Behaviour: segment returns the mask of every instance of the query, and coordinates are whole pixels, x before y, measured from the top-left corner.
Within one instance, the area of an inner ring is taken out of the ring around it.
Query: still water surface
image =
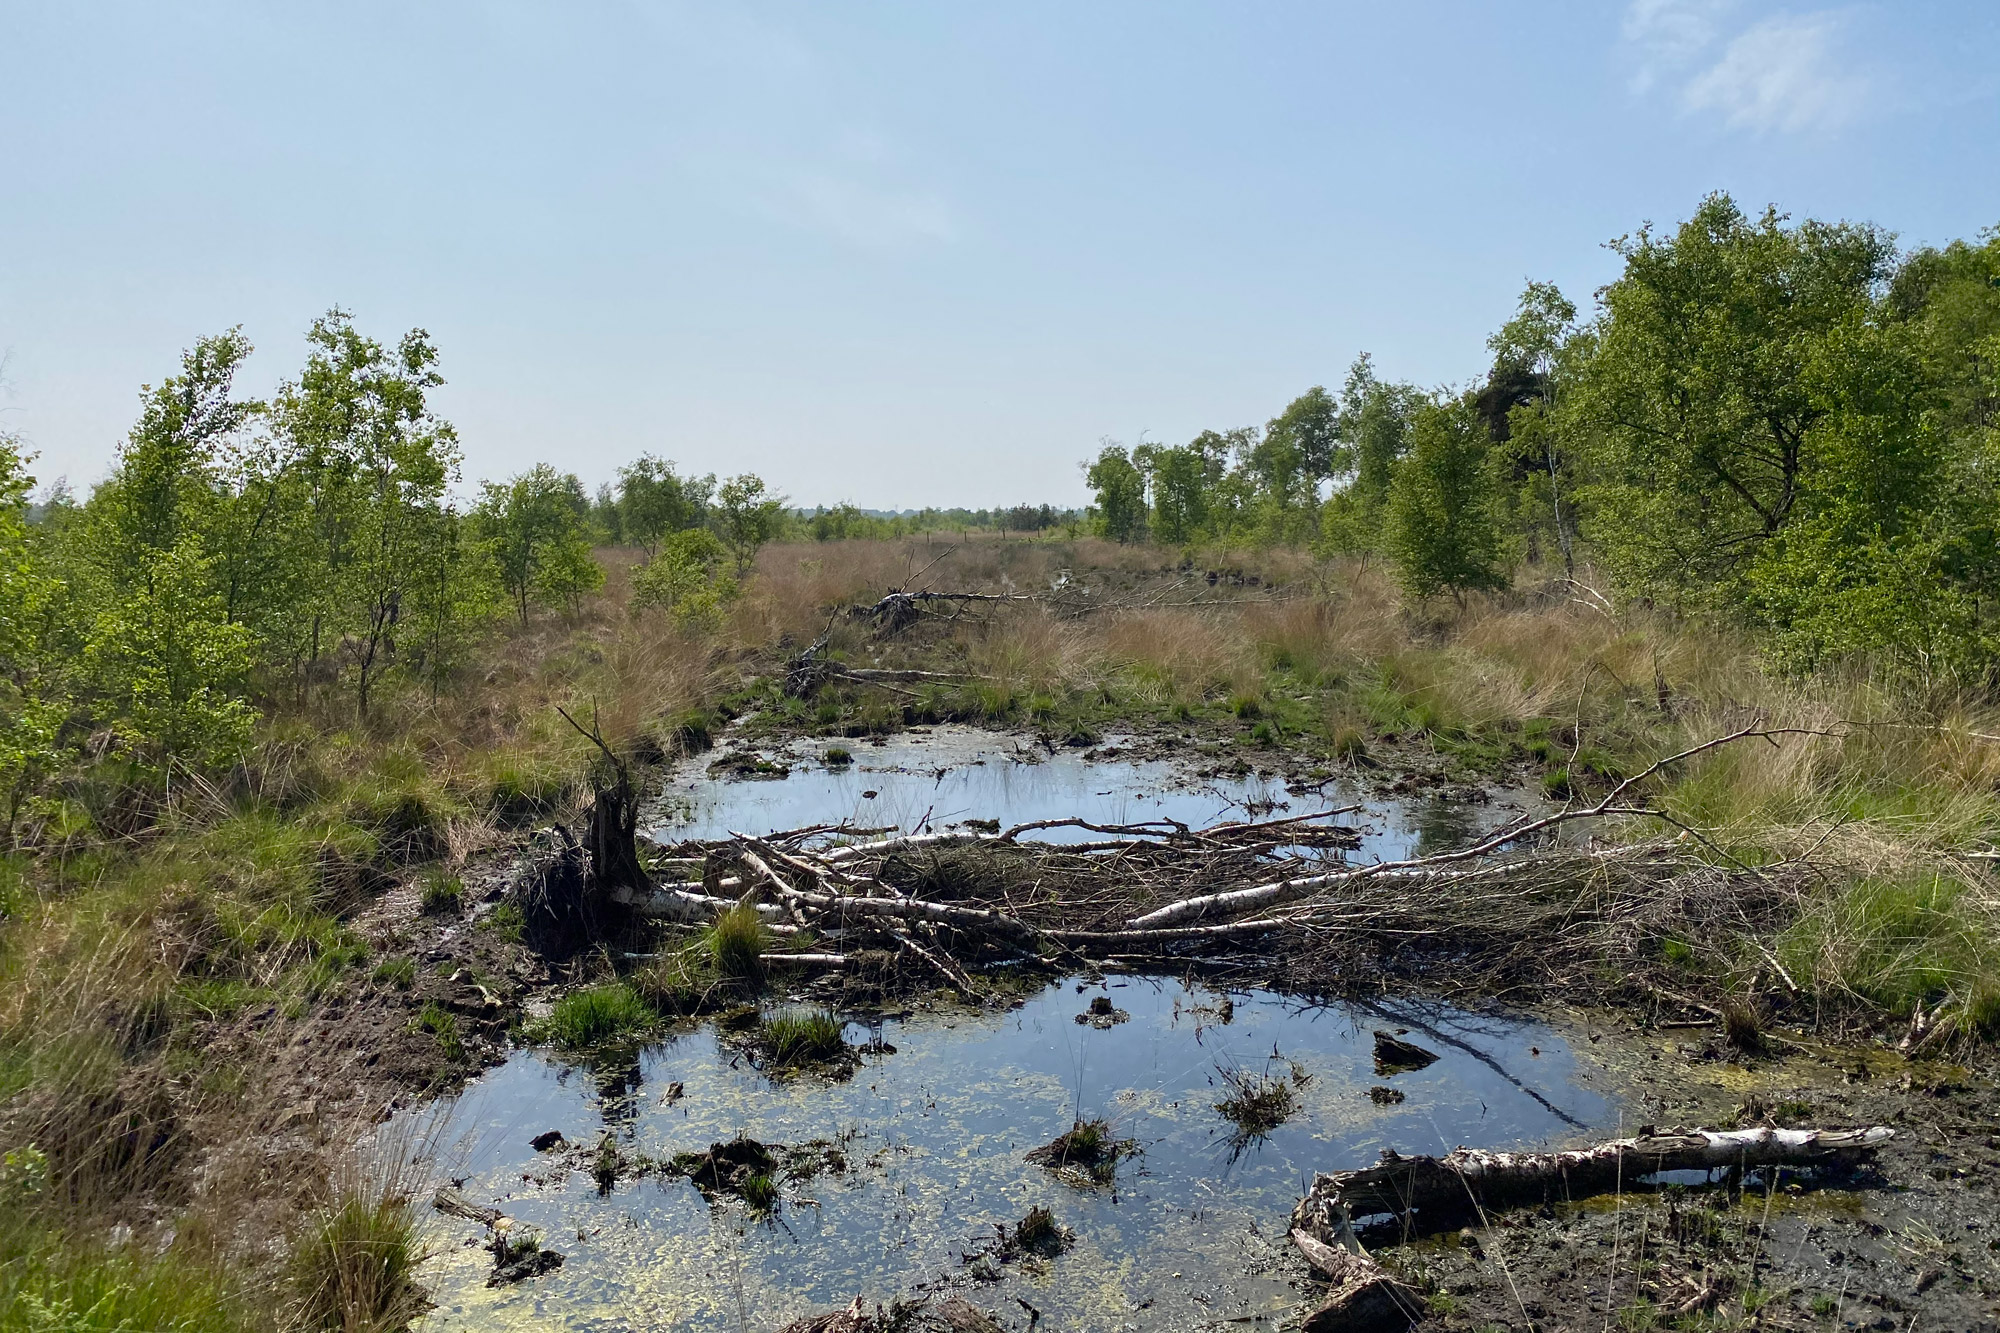
[[[434,1281],[440,1305],[426,1328],[769,1329],[810,1310],[945,1285],[1025,1328],[1025,1300],[1043,1313],[1043,1328],[1079,1329],[1268,1327],[1300,1305],[1296,1264],[1281,1262],[1287,1215],[1314,1171],[1363,1165],[1389,1145],[1407,1152],[1568,1142],[1612,1126],[1617,1113],[1604,1077],[1547,1025],[1437,1006],[1306,1005],[1271,992],[1237,991],[1225,1023],[1219,993],[1165,979],[1111,978],[1107,986],[1065,981],[1002,1014],[915,1014],[847,1034],[892,1044],[844,1083],[806,1077],[770,1082],[706,1026],[643,1052],[636,1076],[607,1080],[541,1052],[525,1051],[476,1082],[455,1108],[468,1192],[543,1230],[545,1243],[568,1256],[562,1269],[519,1286],[489,1291],[479,1228],[443,1219]],[[774,1218],[757,1219],[732,1200],[713,1207],[682,1178],[628,1180],[603,1199],[585,1170],[534,1184],[549,1166],[527,1142],[549,1128],[589,1146],[607,1129],[629,1150],[661,1158],[745,1133],[771,1144],[847,1136],[851,1170],[788,1187]],[[1022,1156],[1068,1127],[1079,1105],[1140,1145],[1111,1188],[1077,1189]],[[1242,1143],[1216,1109],[1222,1068],[1266,1069],[1287,1078],[1294,1060],[1307,1075],[1299,1114],[1265,1139]],[[1079,1241],[1037,1276],[1006,1265],[1000,1282],[975,1281],[964,1261],[1035,1204],[1048,1205]],[[1373,1067],[1373,1028],[1400,1028],[1441,1057],[1426,1069],[1379,1078]],[[1130,1019],[1102,1031],[1074,1021],[1094,996],[1107,995]],[[1379,1106],[1366,1091],[1379,1083],[1405,1093],[1401,1104]]]

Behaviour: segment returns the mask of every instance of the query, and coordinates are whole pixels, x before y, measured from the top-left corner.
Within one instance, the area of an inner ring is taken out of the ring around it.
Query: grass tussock
[[[1028,1153],[1026,1159],[1056,1171],[1098,1185],[1110,1184],[1115,1178],[1117,1162],[1138,1150],[1135,1141],[1117,1138],[1109,1121],[1102,1118],[1078,1118],[1069,1129],[1058,1135],[1049,1143]]]
[[[565,1050],[582,1051],[635,1037],[658,1025],[659,1015],[634,986],[620,980],[565,994],[536,1029],[538,1036]]]
[[[718,976],[734,980],[755,980],[763,975],[762,955],[770,950],[771,934],[754,908],[740,904],[721,913],[707,929],[704,938],[705,948]]]
[[[1237,1133],[1247,1138],[1264,1137],[1294,1116],[1300,1108],[1299,1094],[1292,1080],[1264,1073],[1225,1068],[1219,1073],[1229,1091],[1213,1105],[1234,1126]]]
[[[392,1149],[385,1161],[362,1156],[344,1163],[326,1194],[298,1222],[291,1237],[283,1280],[288,1321],[293,1327],[337,1333],[400,1333],[430,1307],[417,1275],[427,1257],[420,1210],[415,1202],[426,1167],[422,1155]]]
[[[849,1050],[844,1039],[844,1022],[828,1010],[783,1011],[764,1020],[759,1033],[759,1044],[773,1065],[784,1067],[826,1062],[844,1056]]]

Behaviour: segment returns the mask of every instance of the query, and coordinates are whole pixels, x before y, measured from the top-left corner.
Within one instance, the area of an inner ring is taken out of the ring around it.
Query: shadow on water
[[[1386,1146],[1410,1152],[1579,1140],[1615,1123],[1604,1075],[1580,1061],[1557,1030],[1519,1018],[1430,1004],[1313,1005],[1266,991],[1217,992],[1159,978],[1115,978],[1105,987],[1070,980],[1005,1013],[919,1014],[848,1028],[851,1042],[877,1037],[895,1051],[867,1056],[851,1080],[767,1079],[708,1026],[655,1046],[608,1078],[529,1050],[474,1083],[455,1109],[468,1195],[496,1203],[569,1255],[563,1268],[518,1287],[485,1288],[490,1259],[473,1244],[479,1229],[443,1220],[432,1329],[559,1326],[576,1329],[773,1328],[809,1309],[952,1284],[981,1306],[1020,1316],[1019,1296],[1044,1314],[1043,1327],[1177,1329],[1293,1310],[1300,1298],[1279,1261],[1289,1212],[1313,1172],[1367,1164]],[[730,1198],[714,1205],[678,1176],[629,1179],[601,1198],[587,1169],[558,1170],[528,1142],[550,1128],[583,1145],[611,1133],[627,1153],[661,1159],[745,1133],[771,1144],[842,1138],[848,1170],[784,1185],[775,1213],[756,1216]],[[1108,1187],[1080,1189],[1023,1157],[1070,1126],[1080,1109],[1139,1145]],[[1214,1106],[1226,1093],[1222,1071],[1275,1069],[1296,1088],[1296,1113],[1265,1136],[1246,1139]],[[966,1263],[1036,1204],[1077,1233],[1076,1247],[1031,1273],[1017,1263]],[[1378,1076],[1372,1033],[1395,1028],[1439,1054],[1426,1068]],[[1126,1017],[1102,1029],[1076,1020],[1100,995]],[[1387,1085],[1403,1097],[1384,1106],[1368,1090]]]

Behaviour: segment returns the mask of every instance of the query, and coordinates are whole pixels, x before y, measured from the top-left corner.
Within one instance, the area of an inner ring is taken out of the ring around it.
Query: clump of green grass
[[[1071,1127],[1047,1144],[1028,1153],[1027,1159],[1054,1170],[1073,1172],[1096,1184],[1109,1184],[1115,1177],[1116,1162],[1137,1150],[1134,1141],[1116,1139],[1108,1121],[1102,1118],[1076,1120]]]
[[[459,876],[441,871],[433,871],[425,876],[420,889],[420,910],[426,915],[457,915],[463,910],[464,886]]]
[[[415,985],[416,969],[414,958],[402,956],[384,960],[376,966],[372,975],[376,982],[389,985],[400,991],[408,991]]]
[[[0,1229],[0,1267],[6,1274],[0,1289],[0,1327],[54,1333],[128,1333],[132,1330],[165,1333],[229,1333],[254,1326],[227,1293],[224,1275],[175,1246],[156,1256],[144,1256],[131,1249],[106,1249],[66,1231],[35,1225],[25,1211],[11,1207],[12,1221]]]
[[[526,931],[526,916],[518,903],[510,900],[498,904],[487,919],[491,929],[502,939],[510,943],[520,944],[524,939]]]
[[[767,1213],[773,1210],[778,1200],[778,1187],[773,1177],[769,1173],[755,1172],[743,1177],[737,1187],[737,1191],[747,1207],[754,1212]]]
[[[754,908],[746,904],[739,904],[720,914],[705,933],[706,948],[720,976],[740,980],[755,980],[762,976],[761,956],[769,949],[770,935]]]
[[[310,1215],[294,1237],[285,1270],[294,1320],[299,1327],[343,1333],[396,1333],[409,1325],[429,1304],[415,1277],[423,1258],[416,1214],[408,1195],[393,1191],[346,1190]]]
[[[834,746],[827,749],[824,755],[825,762],[830,766],[840,767],[850,765],[854,762],[851,752],[844,747]]]
[[[584,1050],[636,1035],[658,1024],[658,1014],[632,986],[624,982],[613,982],[564,995],[537,1029],[538,1036],[566,1050]]]
[[[766,1020],[761,1027],[759,1043],[774,1064],[786,1066],[827,1061],[844,1054],[848,1049],[844,1040],[844,1023],[828,1010],[782,1012]]]
[[[1237,1133],[1245,1138],[1260,1138],[1266,1136],[1298,1112],[1300,1102],[1294,1080],[1273,1077],[1263,1072],[1253,1073],[1241,1069],[1223,1068],[1218,1071],[1229,1094],[1214,1104],[1215,1108],[1235,1126]]]
[[[1797,982],[1824,995],[1854,997],[1901,1017],[1914,1018],[1921,1008],[1933,1029],[1969,1034],[2000,1030],[2000,915],[1986,898],[1956,878],[1938,874],[1918,874],[1901,877],[1865,877],[1851,881],[1801,913],[1798,921],[1779,938],[1776,953]]]
[[[441,1051],[446,1059],[455,1063],[464,1059],[465,1051],[456,1016],[434,1001],[428,1001],[422,1008],[412,1026],[415,1030],[429,1032],[435,1036]]]

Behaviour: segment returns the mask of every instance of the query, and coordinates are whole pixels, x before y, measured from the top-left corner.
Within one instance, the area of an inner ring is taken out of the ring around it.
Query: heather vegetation
[[[945,720],[1018,728],[1058,746],[1132,728],[1172,729],[1194,752],[1251,766],[1280,751],[1330,777],[1414,755],[1449,778],[1520,783],[1555,804],[1600,792],[1659,757],[1755,720],[1783,735],[1713,752],[1665,776],[1656,805],[1721,865],[1814,864],[1787,920],[1761,934],[1649,924],[1646,950],[1696,994],[1746,993],[1771,966],[1830,1029],[1973,1045],[2000,1028],[2000,910],[1986,866],[2000,828],[2000,727],[1993,726],[2000,504],[2000,238],[1902,253],[1876,228],[1749,216],[1717,196],[1682,226],[1620,241],[1623,269],[1588,317],[1553,287],[1531,284],[1476,383],[1448,390],[1391,383],[1363,356],[1336,393],[1314,387],[1262,427],[1202,432],[1184,444],[1106,445],[1086,467],[1095,505],[879,515],[845,505],[803,513],[756,476],[698,476],[649,455],[595,494],[553,466],[467,488],[456,433],[431,407],[441,356],[421,329],[385,344],[336,309],[310,329],[308,361],[264,402],[235,391],[250,345],[235,331],[200,340],[142,402],[112,471],[87,497],[37,485],[23,445],[0,441],[0,1328],[401,1328],[417,1310],[409,1181],[328,1170],[339,1134],[272,1165],[257,1154],[279,1118],[254,1057],[215,1038],[254,1027],[269,1060],[329,1006],[363,992],[399,1005],[445,1071],[465,1073],[462,1027],[411,958],[384,956],[359,920],[394,891],[441,919],[467,910],[467,868],[551,820],[575,821],[606,756],[557,710],[592,721],[610,754],[640,771],[707,746],[717,730],[849,738]],[[578,1050],[630,1037],[760,979],[772,939],[745,907],[623,980],[604,975],[556,1005],[541,1036]],[[1018,597],[884,641],[845,609],[918,587]],[[915,684],[835,677],[810,693],[785,688],[787,665],[817,640],[828,662],[930,674]],[[838,1020],[812,1010],[767,1025],[780,1060],[838,1048]],[[500,910],[477,928],[518,945],[522,919]],[[1608,836],[1655,836],[1659,822],[1636,817]]]

